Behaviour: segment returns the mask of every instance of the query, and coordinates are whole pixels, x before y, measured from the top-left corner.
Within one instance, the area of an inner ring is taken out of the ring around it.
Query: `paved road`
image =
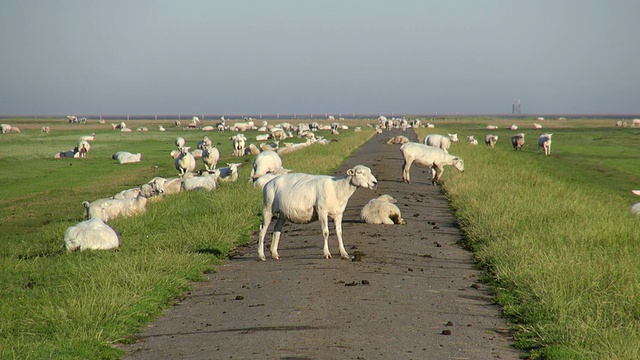
[[[145,329],[135,344],[121,346],[129,353],[124,359],[469,359],[518,359],[522,353],[511,347],[512,342],[499,308],[492,304],[487,289],[478,280],[480,274],[474,267],[471,254],[456,244],[461,238],[453,213],[438,187],[432,187],[425,169],[412,167],[412,184],[403,184],[401,177],[402,160],[398,145],[385,145],[386,139],[401,133],[415,141],[413,130],[403,133],[397,131],[377,135],[345,163],[336,174],[344,174],[347,169],[359,163],[370,167],[380,183],[377,190],[358,189],[349,202],[343,222],[345,245],[355,261],[341,261],[332,227],[329,246],[334,259],[322,259],[322,239],[318,223],[304,225],[286,224],[280,243],[280,260],[257,261],[257,240],[237,250],[235,257],[208,277],[208,282],[197,283],[182,302],[166,311],[165,315]],[[396,198],[408,225],[369,225],[358,222],[359,211],[368,200],[386,193]]]

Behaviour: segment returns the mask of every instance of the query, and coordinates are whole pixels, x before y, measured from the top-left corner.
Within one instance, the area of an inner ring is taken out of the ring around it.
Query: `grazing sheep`
[[[112,155],[112,159],[117,160],[120,164],[137,163],[141,161],[142,155],[143,154],[139,153],[134,154],[129,152],[123,151],[119,151]]]
[[[630,210],[631,214],[636,215],[640,215],[640,202],[631,206]],[[640,190],[632,190],[632,193],[640,196]]]
[[[471,136],[467,136],[467,143],[471,144],[472,145],[478,145],[478,141],[475,139],[473,135],[469,135]]]
[[[213,191],[216,189],[217,185],[216,177],[209,172],[210,171],[205,170],[200,172],[200,176],[196,176],[183,179],[183,187],[185,191],[193,191],[197,190],[208,191]]]
[[[542,148],[545,156],[549,156],[551,153],[551,138],[553,134],[551,133],[544,133],[546,134],[541,134],[538,139],[538,152],[539,154],[541,148]]]
[[[106,250],[120,247],[120,240],[118,234],[110,227],[97,217],[89,220],[83,221],[67,229],[64,235],[64,245],[68,252],[72,252],[76,250]]]
[[[205,166],[206,170],[215,170],[220,157],[220,152],[216,147],[212,147],[210,143],[209,145],[204,148],[202,155],[203,162]]]
[[[233,182],[237,181],[238,177],[238,169],[243,163],[227,163],[227,167],[220,168],[215,170],[215,177],[217,181],[226,182]]]
[[[398,201],[389,195],[384,195],[370,200],[363,208],[360,213],[360,219],[364,222],[370,224],[406,224],[406,220],[402,219],[400,209],[394,204]]]
[[[447,153],[450,146],[452,142],[458,142],[457,134],[448,134],[448,136],[437,134],[432,134],[427,136],[426,136],[424,140],[424,144],[430,146],[442,149]]]
[[[185,139],[181,137],[176,137],[175,142],[176,147],[179,148],[185,147],[186,143]]]
[[[485,144],[490,147],[493,148],[497,142],[498,141],[498,137],[497,135],[489,134],[485,136]]]
[[[46,133],[44,134],[49,134],[51,130],[52,129],[48,126],[44,126],[41,128],[41,132]]]
[[[175,160],[175,167],[179,172],[179,176],[182,177],[186,174],[185,173],[191,172],[195,169],[196,165],[196,161],[193,155],[189,151],[191,147],[183,147],[179,149],[181,154]]]
[[[245,153],[245,148],[247,139],[246,138],[243,134],[237,134],[233,136],[232,135],[231,139],[233,143],[233,155],[236,156],[243,156]]]
[[[386,143],[387,144],[404,144],[409,142],[410,140],[405,136],[399,135],[389,139]]]
[[[461,158],[449,154],[440,148],[436,148],[423,144],[411,142],[403,145],[400,149],[404,160],[402,167],[402,174],[404,183],[411,183],[410,176],[410,171],[411,165],[415,162],[417,166],[426,167],[431,167],[431,173],[432,185],[436,185],[440,179],[444,170],[444,166],[451,165],[459,171],[464,173],[464,164]]]
[[[250,176],[250,180],[254,181],[261,176],[269,172],[269,171],[282,168],[282,160],[280,156],[274,151],[268,150],[262,152],[255,157],[253,163],[252,170]]]
[[[514,150],[522,150],[522,148],[525,142],[525,134],[523,133],[519,133],[511,137],[511,140]]]
[[[342,176],[313,175],[298,173],[281,175],[268,182],[263,189],[263,201],[262,222],[259,235],[258,255],[260,260],[265,261],[264,246],[264,240],[274,214],[278,214],[278,219],[273,229],[272,240],[270,249],[273,259],[280,259],[277,251],[282,229],[287,220],[294,223],[305,224],[316,220],[320,221],[324,241],[323,252],[324,258],[330,259],[331,255],[328,245],[328,238],[329,234],[328,221],[329,216],[333,219],[341,257],[346,260],[350,258],[344,247],[342,236],[342,218],[349,199],[359,187],[373,189],[377,188],[377,181],[369,168],[362,165],[358,165],[346,171],[346,175]]]

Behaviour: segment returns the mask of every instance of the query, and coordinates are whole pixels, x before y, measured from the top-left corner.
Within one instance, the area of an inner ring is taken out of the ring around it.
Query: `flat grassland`
[[[261,194],[247,182],[253,156],[231,157],[231,135],[176,128],[171,121],[130,121],[131,133],[114,132],[110,125],[91,120],[83,126],[56,119],[33,120],[10,119],[2,121],[19,127],[22,133],[0,135],[0,220],[1,225],[0,261],[3,283],[0,293],[0,358],[118,358],[122,352],[110,345],[125,341],[168,306],[206,272],[214,270],[233,246],[247,242],[259,225]],[[462,142],[452,145],[450,152],[465,159],[464,175],[447,166],[442,184],[468,243],[495,290],[496,298],[513,324],[518,346],[530,350],[530,356],[560,359],[609,358],[640,359],[640,263],[638,218],[629,214],[629,207],[638,200],[629,191],[640,187],[640,128],[614,128],[614,120],[545,120],[537,131],[532,126],[535,119],[460,118],[432,120],[436,127],[415,129],[421,138],[430,133],[457,133]],[[219,166],[229,162],[242,162],[240,182],[223,184],[213,193],[180,193],[151,204],[145,214],[109,223],[122,235],[122,247],[116,251],[66,253],[61,245],[65,229],[83,219],[82,201],[111,196],[122,190],[141,185],[156,176],[173,177],[177,174],[169,154],[176,136],[183,136],[192,147],[206,134],[223,154]],[[285,166],[299,172],[328,173],[373,135],[371,119],[349,121],[351,129],[333,137],[328,131],[320,134],[339,140],[325,146],[318,145],[284,156]],[[96,133],[88,159],[53,159],[53,154],[73,148],[80,136]],[[144,153],[142,163],[119,165],[110,155],[121,150]],[[537,153],[537,136],[543,132],[553,132],[551,157]],[[523,151],[512,151],[510,136],[524,131],[526,141]],[[500,137],[495,149],[486,147],[481,141],[489,132]],[[474,147],[463,140],[473,134],[481,143]],[[41,133],[41,126],[51,126],[50,134]],[[517,131],[508,130],[513,122],[521,128]],[[251,142],[258,132],[246,132]],[[487,130],[487,124],[496,124],[499,129]],[[145,125],[149,132],[134,131]],[[361,125],[363,132],[351,131]],[[168,131],[157,131],[160,124]]]

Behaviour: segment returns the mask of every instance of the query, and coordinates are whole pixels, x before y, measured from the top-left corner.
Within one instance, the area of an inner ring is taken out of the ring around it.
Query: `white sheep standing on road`
[[[541,134],[538,139],[538,150],[536,151],[540,152],[541,147],[542,148],[545,156],[549,156],[551,153],[551,138],[553,134],[551,133],[544,133],[546,134]]]
[[[378,197],[379,198],[372,199],[363,207],[360,213],[360,219],[367,224],[406,224],[406,220],[402,219],[400,209],[394,204],[398,201],[391,196],[386,194]]]
[[[106,250],[120,247],[120,240],[118,234],[110,227],[98,218],[83,221],[67,229],[64,235],[64,245],[68,252],[79,250]]]
[[[456,156],[447,153],[441,149],[418,143],[411,142],[403,145],[400,149],[404,160],[402,167],[402,175],[404,183],[411,183],[410,176],[410,169],[413,162],[418,166],[431,168],[431,173],[432,185],[436,185],[440,179],[444,170],[444,166],[451,165],[459,171],[464,173],[464,163],[462,159]]]
[[[490,147],[493,149],[498,140],[498,136],[497,135],[489,134],[485,136],[485,144]]]
[[[191,147],[181,147],[180,150],[180,154],[176,160],[175,158],[175,167],[178,171],[181,178],[187,173],[191,172],[195,169],[196,165],[196,161],[193,155],[189,151]]]
[[[265,262],[264,245],[264,240],[274,214],[278,214],[278,219],[273,229],[272,240],[270,249],[273,259],[280,259],[277,251],[282,229],[286,221],[301,224],[309,223],[316,220],[320,221],[324,241],[323,252],[324,258],[331,259],[331,253],[328,246],[329,229],[328,224],[328,217],[333,218],[340,254],[343,259],[349,259],[349,255],[345,249],[342,237],[342,218],[349,199],[358,188],[376,189],[377,181],[367,166],[358,165],[346,171],[346,175],[340,176],[314,175],[299,173],[281,175],[268,182],[263,189],[263,201],[262,224],[260,228],[258,251],[259,259]]]
[[[450,146],[452,142],[458,142],[457,134],[448,134],[448,136],[437,134],[432,134],[426,136],[424,140],[424,144],[430,146],[442,149],[447,153]]]

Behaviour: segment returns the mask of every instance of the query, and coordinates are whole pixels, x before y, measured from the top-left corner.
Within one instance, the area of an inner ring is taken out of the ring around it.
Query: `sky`
[[[141,114],[461,114],[511,114],[513,102],[520,100],[522,114],[640,114],[640,1],[634,0],[499,0],[171,0],[1,0],[0,5],[0,115]]]

